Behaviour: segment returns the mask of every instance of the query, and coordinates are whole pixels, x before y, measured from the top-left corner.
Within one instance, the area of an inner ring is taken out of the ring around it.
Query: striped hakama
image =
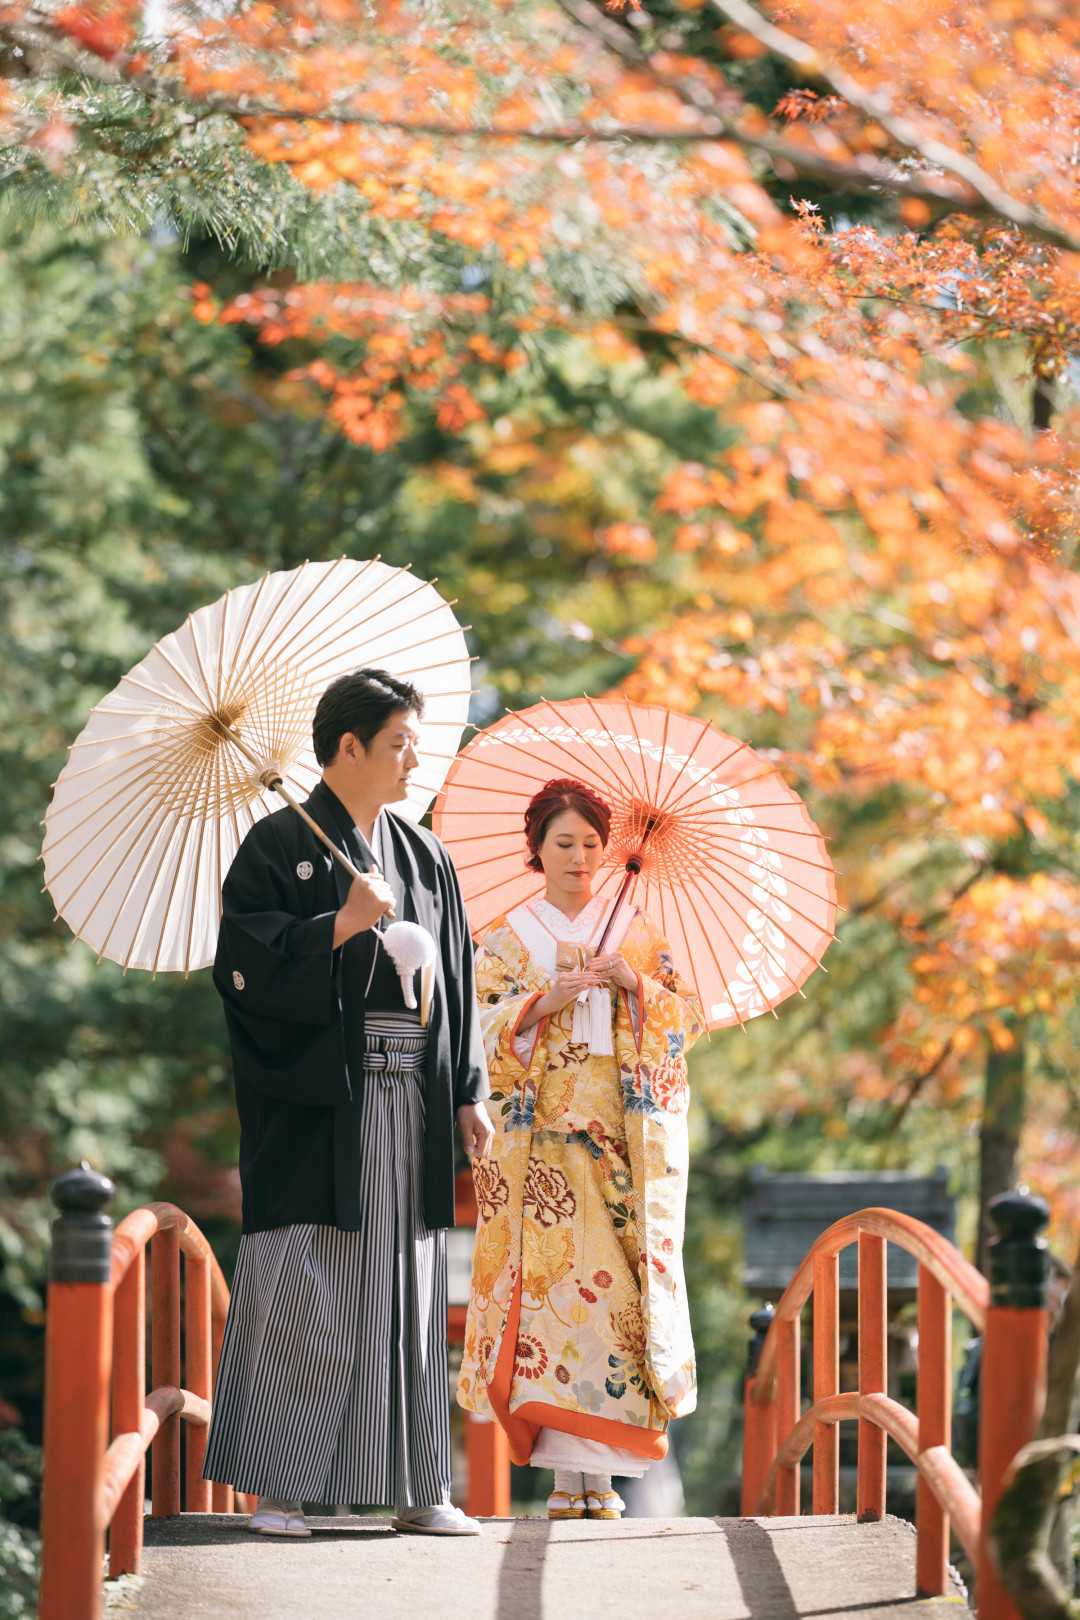
[[[361,1148],[360,1231],[300,1223],[242,1236],[221,1357],[203,1475],[252,1494],[317,1503],[433,1505],[450,1498],[450,1454],[445,1233],[425,1227],[422,1213],[423,1083],[427,1034],[413,1012],[368,1013],[365,1022],[365,1074],[358,1129]]]

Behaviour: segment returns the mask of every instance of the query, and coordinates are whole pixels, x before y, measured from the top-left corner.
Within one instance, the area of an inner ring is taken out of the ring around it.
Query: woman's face
[[[599,834],[589,821],[574,810],[567,810],[555,817],[549,824],[538,852],[545,876],[549,881],[570,893],[590,893],[595,874],[603,861],[604,847]]]

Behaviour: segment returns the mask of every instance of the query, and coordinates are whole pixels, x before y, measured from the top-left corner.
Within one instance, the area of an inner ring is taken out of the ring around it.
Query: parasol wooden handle
[[[615,920],[631,885],[641,871],[641,861],[633,856],[626,864],[626,875],[620,888],[603,933],[594,953],[598,956],[603,950]]]
[[[274,767],[266,765],[253,750],[249,748],[237,732],[219,719],[217,723],[221,729],[259,771],[259,781],[265,786],[278,794],[302,819],[319,840],[353,878],[365,876],[324,831],[304,808],[285,788],[280,774]],[[395,912],[391,909],[386,915],[393,918]]]
[[[319,840],[332,854],[351,876],[355,878],[364,875],[285,788],[281,779],[274,770],[266,769],[259,778],[265,786],[278,794],[302,819]]]

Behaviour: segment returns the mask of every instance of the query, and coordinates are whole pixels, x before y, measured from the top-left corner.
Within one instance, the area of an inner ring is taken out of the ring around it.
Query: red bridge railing
[[[181,1422],[185,1423],[185,1506],[193,1512],[251,1511],[248,1499],[201,1478],[213,1388],[230,1295],[207,1239],[185,1213],[168,1203],[154,1203],[130,1213],[114,1231],[105,1211],[115,1192],[111,1183],[84,1164],[59,1180],[53,1193],[62,1215],[54,1224],[47,1318],[40,1620],[96,1620],[102,1609],[104,1538],[109,1531],[108,1575],[139,1574],[143,1537],[146,1450],[152,1451],[152,1516],[167,1516],[181,1512]],[[150,1248],[151,1391],[146,1391],[146,1246]],[[181,1253],[183,1257],[183,1367],[181,1353]]]
[[[230,1292],[206,1238],[185,1213],[169,1203],[153,1203],[131,1212],[114,1230],[106,1211],[116,1191],[111,1182],[85,1164],[57,1181],[52,1193],[61,1213],[53,1228],[47,1315],[40,1620],[100,1620],[107,1533],[109,1577],[139,1573],[143,1541],[146,1452],[151,1454],[152,1517],[188,1512],[250,1513],[255,1500],[200,1478]],[[498,1425],[470,1416],[466,1431],[469,1513],[507,1517],[510,1511],[510,1464],[505,1434]],[[471,1173],[457,1178],[458,1223],[475,1225],[477,1219]],[[150,1392],[146,1391],[147,1251],[150,1247]],[[450,1341],[464,1338],[465,1306],[454,1306],[448,1324]],[[184,1450],[184,1489],[181,1501],[181,1446]]]
[[[946,1592],[950,1522],[977,1572],[979,1620],[1019,1620],[1018,1612],[999,1581],[989,1553],[990,1526],[1010,1462],[1034,1434],[1045,1400],[1047,1249],[1037,1235],[1048,1219],[1042,1200],[1006,1193],[989,1206],[1001,1234],[989,1244],[990,1282],[945,1239],[922,1222],[889,1209],[868,1209],[837,1222],[816,1239],[771,1316],[757,1312],[753,1322],[768,1331],[752,1351],[752,1367],[745,1386],[744,1457],[741,1510],[745,1516],[795,1515],[800,1512],[800,1461],[813,1446],[813,1514],[835,1514],[839,1506],[839,1423],[858,1421],[857,1518],[877,1520],[885,1514],[886,1440],[891,1436],[917,1468],[916,1581],[920,1596],[938,1596]],[[916,1413],[889,1397],[886,1387],[886,1241],[918,1258],[918,1353]],[[980,1382],[979,1491],[951,1455],[951,1318],[955,1305],[984,1337]],[[839,1253],[854,1242],[858,1245],[858,1391],[841,1393],[839,1386]],[[800,1382],[800,1318],[813,1296],[813,1389],[810,1407],[803,1412]]]

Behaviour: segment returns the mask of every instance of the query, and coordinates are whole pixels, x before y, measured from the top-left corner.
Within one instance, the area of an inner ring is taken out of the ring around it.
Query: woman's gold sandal
[[[583,1495],[577,1494],[572,1496],[568,1493],[555,1491],[548,1497],[547,1514],[548,1519],[583,1519],[586,1515],[586,1501]],[[551,1505],[557,1502],[566,1502],[565,1507]]]
[[[587,1491],[585,1501],[586,1517],[593,1520],[620,1520],[625,1509],[625,1504],[615,1491],[610,1491],[602,1494]]]

